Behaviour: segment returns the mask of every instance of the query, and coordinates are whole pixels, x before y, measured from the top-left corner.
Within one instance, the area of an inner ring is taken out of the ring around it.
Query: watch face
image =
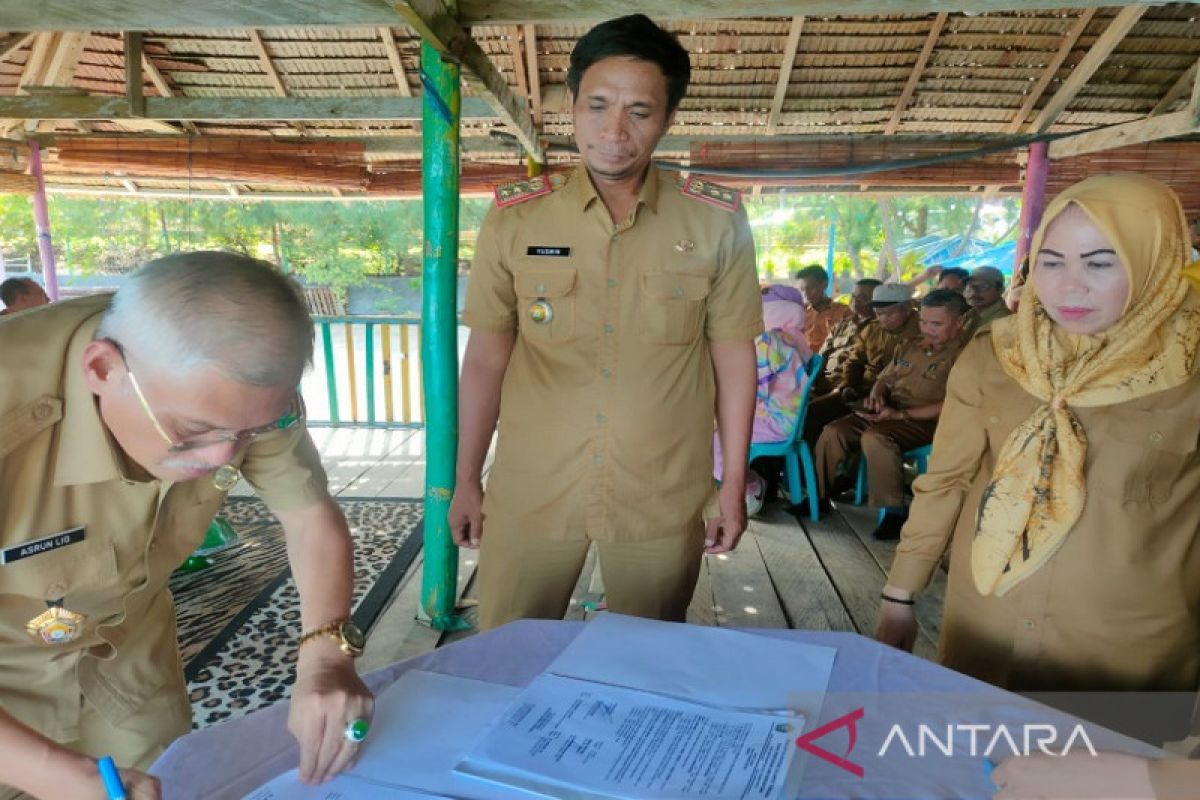
[[[366,643],[364,634],[353,622],[344,622],[340,628],[340,632],[345,642],[351,647],[357,650],[363,649]]]

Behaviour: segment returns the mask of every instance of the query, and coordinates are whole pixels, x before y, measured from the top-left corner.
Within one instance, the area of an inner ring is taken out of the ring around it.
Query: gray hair
[[[297,385],[306,367],[311,363],[313,348],[313,326],[302,293],[296,285],[264,261],[229,252],[201,251],[175,254],[147,262],[134,272],[116,293],[98,328],[97,337],[111,339],[162,371],[177,375],[212,366],[239,383],[263,386]]]

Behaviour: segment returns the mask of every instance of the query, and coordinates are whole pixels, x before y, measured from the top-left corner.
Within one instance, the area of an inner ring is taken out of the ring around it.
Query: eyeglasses
[[[266,425],[240,431],[215,431],[178,441],[174,440],[165,430],[154,413],[144,394],[136,377],[130,368],[123,348],[116,340],[109,339],[119,352],[131,384],[143,410],[159,435],[167,442],[169,451],[174,453],[183,452],[219,445],[234,443],[245,445],[267,434],[294,429],[304,420],[306,415],[302,397],[298,392],[294,395],[285,414],[275,421]]]

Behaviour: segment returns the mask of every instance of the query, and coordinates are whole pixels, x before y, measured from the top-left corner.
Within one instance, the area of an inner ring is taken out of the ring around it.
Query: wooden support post
[[[1048,150],[1046,142],[1035,142],[1030,145],[1020,212],[1018,238],[1013,267],[1013,277],[1017,274],[1023,260],[1029,253],[1032,236],[1040,222],[1045,205],[1045,189],[1048,176]]]
[[[126,92],[129,104],[129,114],[134,117],[142,117],[145,113],[145,99],[143,91],[143,34],[139,31],[125,31],[124,36],[126,78]]]
[[[33,199],[33,207],[39,255],[46,292],[51,301],[58,301],[59,293],[55,258],[53,249],[43,168],[39,144],[33,142],[29,149],[29,161],[30,171],[36,182],[36,187]]]

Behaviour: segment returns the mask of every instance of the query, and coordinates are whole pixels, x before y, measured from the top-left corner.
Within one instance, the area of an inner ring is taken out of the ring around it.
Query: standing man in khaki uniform
[[[938,289],[923,297],[920,314],[921,339],[906,341],[897,347],[892,362],[880,375],[860,410],[827,426],[817,443],[815,457],[821,494],[827,504],[827,488],[837,474],[846,471],[850,456],[859,450],[866,461],[868,473],[869,505],[883,509],[884,514],[874,534],[877,539],[897,539],[907,513],[905,504],[902,453],[932,442],[945,393],[947,377],[961,348],[962,319],[968,308],[961,295],[950,290]]]
[[[82,298],[0,320],[0,696],[0,799],[31,796],[59,800],[105,797],[94,757],[114,755],[133,798],[158,798],[158,782],[141,772],[175,738],[190,730],[191,716],[176,639],[175,610],[166,584],[171,573],[199,544],[229,489],[244,475],[282,522],[308,637],[299,651],[289,726],[300,743],[300,773],[307,782],[323,781],[346,766],[356,750],[345,734],[349,722],[370,717],[372,700],[348,656],[362,646],[355,630],[338,625],[348,619],[353,581],[350,540],[344,518],[329,496],[317,453],[303,427],[303,406],[294,390],[312,353],[312,326],[302,298],[293,286],[264,263],[228,253],[187,253],[152,261],[130,277],[117,294]]]
[[[482,225],[469,282],[464,321],[472,328],[462,373],[457,489],[449,514],[457,544],[482,548],[479,571],[480,627],[489,628],[524,617],[561,618],[592,541],[596,542],[610,610],[666,620],[682,620],[693,593],[702,553],[733,550],[745,528],[744,481],[756,388],[755,337],[764,330],[752,235],[737,193],[693,178],[683,182],[650,164],[655,147],[670,126],[690,75],[688,55],[675,38],[640,14],[601,23],[582,38],[572,52],[568,84],[572,93],[575,136],[583,163],[563,181],[538,179],[497,190],[498,203]],[[705,526],[700,515],[712,491],[712,443],[714,418],[726,459],[717,517]],[[481,469],[498,420],[499,438],[485,498],[481,484]]]
[[[964,295],[970,309],[964,324],[964,344],[984,325],[994,320],[1008,316],[1011,312],[1006,303],[1004,290],[1005,282],[1003,273],[994,267],[982,266],[972,271],[965,285]]]
[[[871,305],[875,314],[875,322],[864,326],[858,335],[856,342],[844,360],[839,380],[835,382],[833,391],[811,400],[803,434],[810,447],[815,447],[823,429],[830,423],[854,412],[853,404],[867,396],[879,375],[890,362],[899,344],[920,337],[919,321],[912,304],[913,289],[901,284],[876,284],[871,293]]]

